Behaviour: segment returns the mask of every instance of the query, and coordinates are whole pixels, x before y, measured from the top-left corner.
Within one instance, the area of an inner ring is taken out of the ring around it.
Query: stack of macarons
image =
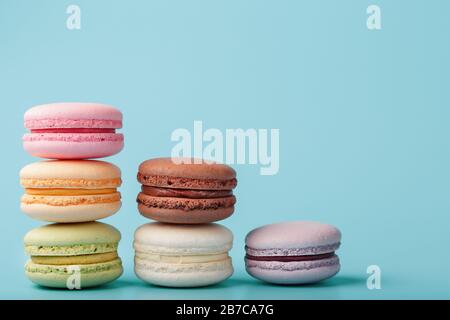
[[[20,171],[20,182],[26,191],[21,200],[21,210],[33,219],[54,223],[31,230],[25,237],[25,250],[31,257],[25,267],[26,274],[31,281],[43,286],[74,289],[100,285],[116,279],[123,273],[121,261],[116,252],[121,233],[112,226],[95,221],[115,214],[121,208],[121,196],[117,189],[121,184],[121,170],[116,166],[107,162],[87,159],[100,158],[113,155],[121,151],[123,147],[123,135],[115,131],[122,127],[122,113],[114,107],[102,104],[88,103],[55,103],[33,107],[26,112],[24,118],[25,128],[31,131],[23,136],[23,147],[30,155],[52,160],[41,161],[27,165]]]
[[[232,168],[226,165],[208,162],[198,159],[172,158],[157,158],[141,162],[136,179],[142,184],[141,191],[137,196],[138,210],[145,217],[158,221],[141,226],[136,230],[134,239],[135,259],[135,274],[144,281],[156,285],[172,287],[192,287],[212,285],[227,279],[233,272],[232,263],[228,253],[232,246],[233,238],[232,232],[223,226],[213,223],[226,218],[233,214],[236,200],[232,190],[237,186],[236,173]]]

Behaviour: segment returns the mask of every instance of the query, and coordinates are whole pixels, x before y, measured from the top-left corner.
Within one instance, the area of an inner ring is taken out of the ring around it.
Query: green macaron
[[[58,288],[78,289],[101,285],[117,279],[123,272],[122,264],[117,252],[118,244],[121,237],[120,232],[110,225],[98,222],[88,222],[84,223],[62,224],[50,224],[34,229],[27,233],[24,239],[25,249],[30,258],[25,267],[25,273],[32,282],[42,286]]]

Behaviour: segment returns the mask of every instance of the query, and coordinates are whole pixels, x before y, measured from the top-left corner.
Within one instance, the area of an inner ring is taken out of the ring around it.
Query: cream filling
[[[49,265],[79,265],[101,263],[111,261],[117,259],[118,255],[116,251],[112,252],[96,254],[92,254],[73,256],[31,256],[31,261],[36,264]]]
[[[112,203],[117,202],[121,200],[121,195],[118,191],[113,193],[103,194],[75,195],[54,195],[56,196],[45,194],[47,195],[38,195],[24,194],[21,199],[22,204],[27,205],[40,204],[44,205],[57,206],[65,206],[86,205],[90,205],[104,203]]]
[[[154,254],[140,252],[136,252],[136,258],[144,260],[150,262],[155,262],[175,264],[183,264],[198,263],[202,263],[217,262],[225,260],[229,258],[228,253],[215,254],[207,255],[193,255],[177,256]]]

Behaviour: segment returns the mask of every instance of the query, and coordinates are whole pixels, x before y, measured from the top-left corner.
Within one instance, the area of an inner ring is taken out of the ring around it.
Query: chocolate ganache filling
[[[150,196],[161,197],[170,197],[183,198],[198,199],[221,198],[231,196],[233,194],[231,190],[203,190],[183,189],[169,188],[157,187],[142,185],[141,189],[143,193]]]
[[[246,257],[247,259],[257,261],[270,261],[289,262],[310,261],[320,260],[325,259],[332,258],[336,254],[333,252],[329,253],[314,255],[292,256],[252,256],[247,254]]]

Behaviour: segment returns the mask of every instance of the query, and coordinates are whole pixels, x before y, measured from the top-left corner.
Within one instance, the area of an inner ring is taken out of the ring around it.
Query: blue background
[[[449,61],[450,1],[274,0],[86,1],[38,1],[0,0],[0,99],[2,114],[2,220],[0,227],[1,270],[0,298],[119,299],[262,298],[311,299],[450,298],[450,260],[448,251],[450,224]],[[121,279],[108,286],[79,292],[43,289],[31,284],[22,273],[27,258],[23,252],[22,237],[29,230],[42,224],[19,212],[19,201],[22,191],[17,177],[21,167],[38,159],[29,156],[22,150],[23,114],[32,105],[59,101],[91,101],[113,104],[123,110],[126,147],[119,155],[106,159],[121,167],[123,174],[123,208],[118,214],[103,221],[118,227],[124,236],[119,248],[126,270]],[[170,133],[177,128],[192,128],[194,120],[202,120],[205,128],[280,128],[280,172],[274,176],[260,176],[258,166],[238,165],[237,210],[231,218],[221,222],[234,232],[235,239],[233,251],[235,273],[231,279],[213,287],[196,289],[171,289],[154,287],[140,282],[133,273],[132,237],[135,229],[148,221],[138,214],[134,200],[140,187],[135,178],[138,164],[148,158],[171,155]],[[339,226],[344,236],[341,250],[342,271],[332,280],[306,287],[284,287],[268,285],[253,279],[245,273],[243,262],[243,241],[246,233],[257,226],[278,221],[300,219],[318,220]],[[382,31],[369,31],[366,27],[366,7],[371,4],[379,4],[382,11]],[[80,5],[82,14],[82,29],[73,31],[66,30],[66,7],[71,4]],[[382,272],[382,290],[366,289],[366,267],[372,264],[380,265]]]

